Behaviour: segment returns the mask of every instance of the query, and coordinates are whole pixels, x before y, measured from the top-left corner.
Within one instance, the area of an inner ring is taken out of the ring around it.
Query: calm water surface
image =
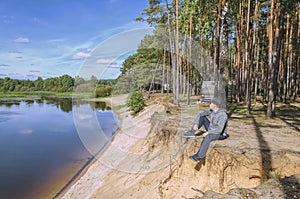
[[[72,99],[51,99],[20,100],[0,100],[0,198],[12,199],[37,198],[52,198],[92,157],[83,145],[78,134],[75,126],[72,112],[77,108],[92,109],[94,112],[101,127],[106,135],[111,138],[117,130],[117,124],[113,112],[103,103],[90,103],[78,102],[75,107],[72,104]],[[100,143],[99,149],[103,148],[103,143]]]

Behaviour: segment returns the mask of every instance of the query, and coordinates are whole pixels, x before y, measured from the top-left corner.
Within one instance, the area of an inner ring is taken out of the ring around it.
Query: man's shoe
[[[197,160],[194,156],[194,155],[188,157],[190,158],[190,159],[194,161],[198,161]]]
[[[187,132],[186,132],[181,136],[185,137],[195,137],[195,130],[191,130]]]
[[[199,130],[196,134],[195,132],[195,136],[202,136],[206,131]]]
[[[221,135],[223,134],[221,134],[218,139],[221,140],[227,139],[229,136],[229,134]]]
[[[194,161],[200,161],[205,160],[201,158],[197,158],[196,155],[193,155],[188,157]]]

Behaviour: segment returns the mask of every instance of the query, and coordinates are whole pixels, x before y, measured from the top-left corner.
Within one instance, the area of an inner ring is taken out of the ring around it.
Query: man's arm
[[[212,110],[208,109],[207,110],[199,113],[194,120],[194,124],[197,124],[198,125],[200,117],[205,116],[209,116],[212,112]]]
[[[228,117],[226,113],[224,111],[217,119],[217,124],[213,126],[212,127],[207,133],[212,134],[220,134],[223,130],[227,122]]]

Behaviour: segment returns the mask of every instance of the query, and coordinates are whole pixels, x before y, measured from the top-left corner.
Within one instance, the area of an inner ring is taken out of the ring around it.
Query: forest
[[[270,118],[275,117],[276,101],[286,103],[297,100],[299,94],[300,34],[300,0],[294,0],[171,0],[148,0],[148,6],[136,20],[146,22],[154,28],[153,35],[148,35],[144,38],[135,54],[128,57],[124,62],[118,80],[123,83],[116,87],[121,90],[142,89],[151,89],[151,85],[160,84],[162,90],[163,85],[172,91],[174,104],[179,106],[179,96],[184,95],[188,96],[188,102],[191,95],[198,94],[198,89],[203,81],[215,81],[216,91],[226,90],[216,94],[220,96],[231,96],[234,102],[243,103],[247,106],[247,110],[250,114],[252,104],[256,102],[258,95],[267,106],[266,116]]]
[[[55,77],[44,79],[39,77],[35,80],[23,80],[13,79],[6,77],[3,79],[0,78],[0,92],[4,97],[8,93],[25,92],[29,94],[35,94],[38,90],[42,95],[41,91],[45,91],[44,95],[48,92],[63,93],[68,92],[73,93],[71,92],[86,93],[93,93],[93,97],[103,97],[110,96],[114,88],[115,80],[98,80],[94,75],[88,80],[78,76],[72,77],[66,74],[59,77]]]
[[[44,79],[40,77],[35,80],[17,80],[8,78],[0,79],[0,93],[15,92],[43,91],[50,92],[73,92],[93,92],[96,97],[104,97],[112,94],[127,93],[133,90],[159,90],[172,93],[174,105],[179,106],[180,96],[187,96],[187,104],[189,104],[191,95],[200,95],[203,82],[208,81],[214,82],[216,97],[224,98],[227,102],[242,103],[247,106],[247,112],[250,113],[252,105],[259,99],[266,105],[266,116],[270,118],[275,117],[276,102],[288,103],[298,100],[300,89],[300,55],[300,0],[294,0],[148,0],[148,6],[136,20],[148,23],[153,29],[153,34],[144,36],[135,54],[130,55],[122,64],[120,76],[115,80],[98,80],[93,76],[88,80],[78,77],[73,78],[68,75],[52,78]]]

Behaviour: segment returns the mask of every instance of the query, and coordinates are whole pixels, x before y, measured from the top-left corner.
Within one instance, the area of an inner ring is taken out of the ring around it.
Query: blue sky
[[[39,76],[43,78],[56,77],[66,74],[73,76],[83,74],[85,70],[96,63],[98,68],[102,66],[103,70],[95,71],[95,76],[103,78],[115,78],[119,73],[120,65],[126,56],[134,51],[139,42],[136,41],[130,42],[131,47],[119,47],[123,43],[119,41],[120,37],[133,39],[129,35],[138,33],[134,30],[140,30],[149,27],[144,23],[134,21],[134,18],[141,16],[141,12],[148,6],[148,0],[36,0],[4,0],[0,2],[0,23],[1,27],[0,36],[0,78],[8,77],[20,79],[35,79]],[[143,34],[148,31],[140,31],[135,39],[141,39]],[[106,51],[111,51],[107,48],[115,49],[114,54],[104,55]],[[87,75],[94,74],[91,70]]]

